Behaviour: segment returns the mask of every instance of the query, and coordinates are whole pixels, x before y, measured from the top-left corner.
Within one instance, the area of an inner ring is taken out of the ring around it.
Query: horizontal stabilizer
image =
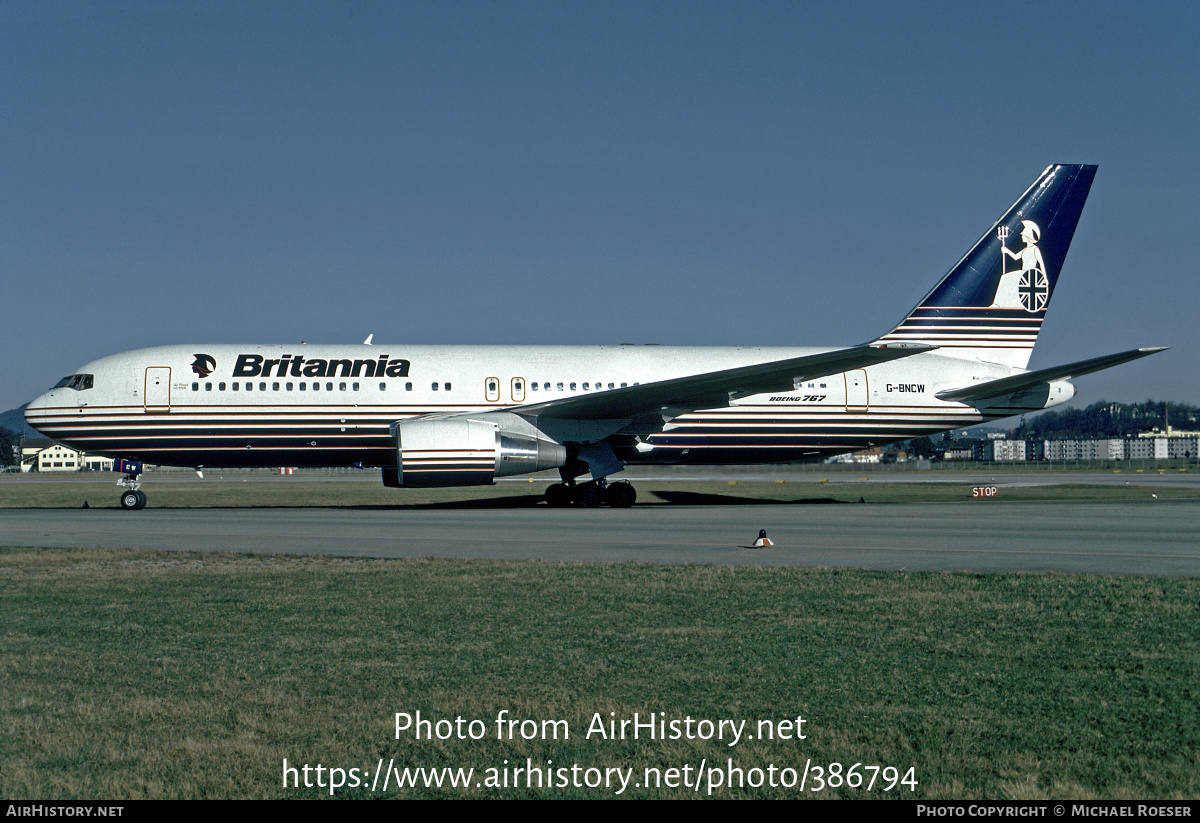
[[[936,397],[941,400],[952,401],[969,401],[1006,395],[1047,382],[1076,377],[1105,369],[1162,351],[1169,347],[1148,347],[1090,359],[1060,366],[1033,371],[937,393]]]
[[[792,391],[796,382],[862,368],[934,350],[935,346],[907,343],[886,345],[865,345],[706,373],[687,376],[518,407],[509,410],[527,417],[586,420],[629,418],[663,409],[690,410],[728,406],[732,397],[775,391]]]

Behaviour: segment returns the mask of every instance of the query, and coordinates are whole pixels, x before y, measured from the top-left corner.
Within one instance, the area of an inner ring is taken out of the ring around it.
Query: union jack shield
[[[1034,312],[1044,309],[1048,301],[1049,291],[1047,276],[1039,271],[1031,270],[1023,273],[1020,278],[1017,289],[1022,306],[1029,312]]]

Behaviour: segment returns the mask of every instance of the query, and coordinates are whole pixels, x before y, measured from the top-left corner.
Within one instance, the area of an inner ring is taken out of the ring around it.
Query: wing
[[[952,401],[972,401],[985,398],[1002,396],[1054,380],[1067,379],[1098,371],[1165,350],[1168,347],[1153,347],[1133,350],[1095,358],[1055,367],[1033,371],[937,393],[937,399]]]
[[[668,410],[674,415],[698,409],[728,406],[732,399],[765,392],[792,391],[798,382],[870,366],[933,350],[934,346],[919,344],[867,345],[665,380],[541,403],[519,406],[507,410],[528,418],[588,420],[627,419]]]

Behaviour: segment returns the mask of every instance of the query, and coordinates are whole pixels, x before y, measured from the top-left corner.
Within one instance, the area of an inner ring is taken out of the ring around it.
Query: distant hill
[[[1182,403],[1149,400],[1138,403],[1116,403],[1102,400],[1083,409],[1068,408],[1062,411],[1049,411],[1022,422],[1014,436],[1019,440],[1131,437],[1154,428],[1164,431],[1168,422],[1177,430],[1195,430],[1200,427],[1200,408]]]
[[[24,418],[24,411],[27,403],[17,408],[0,413],[0,426],[18,434],[22,433],[27,437],[42,437],[42,435],[27,425]]]

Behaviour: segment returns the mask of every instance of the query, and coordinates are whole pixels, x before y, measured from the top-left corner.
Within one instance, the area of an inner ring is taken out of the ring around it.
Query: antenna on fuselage
[[[371,342],[373,337],[373,333],[372,333],[368,335],[368,336],[364,341],[363,345],[371,345]]]

